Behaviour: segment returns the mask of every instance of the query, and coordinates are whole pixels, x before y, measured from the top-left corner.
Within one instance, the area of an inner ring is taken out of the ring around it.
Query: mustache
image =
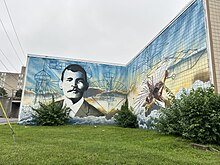
[[[77,88],[74,88],[67,91],[68,92],[80,92],[83,91]]]

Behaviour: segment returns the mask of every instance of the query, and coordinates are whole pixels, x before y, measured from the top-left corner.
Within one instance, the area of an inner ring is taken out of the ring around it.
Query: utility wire
[[[13,91],[17,91],[17,89],[13,88],[13,87],[8,85],[8,84],[4,82],[4,86],[3,84],[0,88],[2,88],[9,91],[10,93],[11,91],[13,96]],[[5,88],[5,84],[10,87],[11,87],[11,89],[7,88],[6,86]],[[6,92],[7,92],[7,91],[6,90]],[[7,94],[8,96],[8,93]]]
[[[4,86],[0,87],[3,88],[9,91],[10,91],[12,90],[8,88]],[[11,89],[13,90],[15,89]]]
[[[0,48],[0,52],[4,55],[7,60],[16,71],[18,72],[18,71],[11,63],[8,59],[7,57],[1,49]],[[0,61],[7,71],[9,72],[8,66],[7,68],[6,65],[2,62],[1,58]],[[19,80],[12,75],[13,78],[17,81]]]
[[[0,51],[6,59],[14,69],[18,72],[18,71],[7,57],[1,49],[0,50]]]
[[[3,63],[1,59],[0,60],[1,64],[4,66],[7,71],[8,71],[8,69],[4,63]]]
[[[4,81],[3,80],[4,84],[5,84],[9,87],[13,89],[11,90],[17,90],[13,88],[15,87],[13,87]],[[5,87],[3,87],[9,90],[10,92],[10,89]]]
[[[18,90],[16,89],[4,81],[4,85],[5,83],[4,88],[5,88],[10,91],[13,90]],[[5,85],[6,85],[12,89],[10,89],[5,87]]]
[[[2,88],[6,89],[11,92],[11,91],[15,90],[13,91],[17,91],[17,89],[16,89],[4,81],[3,80],[4,84],[4,85]],[[11,89],[7,88],[8,87],[12,88]],[[6,88],[5,85],[7,85],[7,86]]]
[[[23,64],[14,46],[6,30],[1,18],[0,17],[0,21],[5,32],[9,41],[10,41],[10,43],[14,51],[22,65],[23,65]]]
[[[12,20],[9,10],[7,6],[7,4],[5,0],[3,0],[6,8],[7,10],[7,12],[9,16],[11,22],[14,32],[16,35],[16,37],[20,46],[20,47],[25,58],[26,60],[26,58],[23,47],[22,46],[17,33],[15,29],[15,27]]]
[[[0,58],[0,63],[4,66],[7,71],[9,71],[9,70],[6,66],[2,61]],[[11,75],[15,80],[16,81],[20,80],[19,79],[18,77],[18,79],[16,78],[12,75]]]
[[[12,75],[11,75],[17,83],[19,79],[18,77],[18,79],[16,78]],[[13,88],[13,87],[6,83],[4,79],[4,83],[5,83],[12,88]],[[2,64],[2,61],[1,62]],[[7,74],[7,73],[6,72],[6,74]]]

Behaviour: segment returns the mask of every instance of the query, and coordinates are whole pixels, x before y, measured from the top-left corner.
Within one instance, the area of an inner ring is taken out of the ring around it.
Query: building
[[[16,96],[16,92],[23,89],[25,73],[25,67],[22,67],[21,69],[21,73],[14,73],[4,72],[0,72],[0,87],[5,89],[6,93],[7,91],[7,96],[0,96],[0,99],[6,111],[8,117],[18,117],[19,108],[20,106],[21,98]],[[4,115],[3,114],[1,110],[0,113],[0,117]]]
[[[22,73],[14,73],[4,72],[0,72],[0,87],[5,89],[7,93],[7,96],[10,97],[14,97],[17,90],[22,89],[23,87],[24,81],[25,67],[22,67],[21,72]]]
[[[31,119],[32,107],[38,107],[38,102],[50,102],[53,94],[55,97],[56,101],[62,100],[66,97],[59,85],[61,76],[66,67],[71,64],[77,64],[85,69],[89,86],[83,97],[86,101],[108,117],[116,113],[126,99],[128,98],[129,106],[133,107],[133,112],[139,116],[140,121],[150,115],[152,111],[157,110],[158,106],[163,106],[168,94],[163,88],[168,88],[171,92],[177,96],[185,89],[204,87],[214,84],[216,92],[220,92],[220,46],[219,42],[220,28],[220,9],[220,0],[193,0],[190,4],[179,13],[145,48],[126,65],[120,65],[70,59],[66,59],[35,55],[29,55],[26,74],[26,80],[24,88],[24,95],[22,99],[22,104],[19,116],[19,121],[22,122]]]
[[[205,9],[206,7],[207,23],[208,39],[209,39],[208,43],[210,44],[210,59],[211,65],[210,63],[211,68],[213,83],[215,87],[216,92],[220,93],[220,18],[220,0],[206,0],[206,4]]]

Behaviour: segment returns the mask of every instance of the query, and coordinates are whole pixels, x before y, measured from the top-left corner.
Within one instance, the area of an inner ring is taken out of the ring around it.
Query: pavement
[[[18,122],[18,118],[9,118],[9,122],[12,123],[17,123]],[[7,122],[6,118],[1,118],[0,116],[0,124],[6,124]]]

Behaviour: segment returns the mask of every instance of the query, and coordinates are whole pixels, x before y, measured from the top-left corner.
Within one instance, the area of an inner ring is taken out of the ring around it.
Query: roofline
[[[27,57],[35,57],[46,58],[51,59],[66,60],[74,61],[85,62],[91,63],[104,64],[108,65],[121,66],[126,67],[127,64],[112,63],[108,62],[94,61],[90,60],[76,59],[68,58],[64,57],[50,56],[46,55],[34,54],[27,54]]]

